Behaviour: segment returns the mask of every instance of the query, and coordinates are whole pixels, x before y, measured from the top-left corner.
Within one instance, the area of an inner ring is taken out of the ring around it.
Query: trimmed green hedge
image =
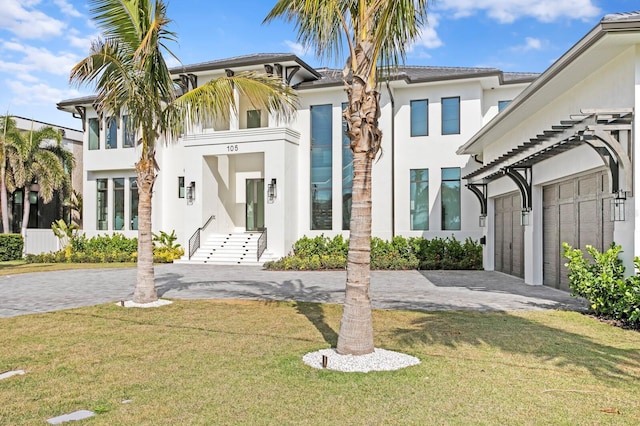
[[[0,234],[0,261],[7,261],[21,259],[24,246],[24,242],[22,236],[19,234]]]
[[[371,269],[382,270],[431,269],[482,269],[482,246],[468,237],[463,243],[454,238],[436,238],[429,240],[417,237],[405,238],[400,236],[388,241],[373,237],[371,241]],[[348,248],[348,242],[341,235],[331,238],[322,235],[313,238],[303,237],[294,243],[292,252],[279,260],[265,263],[265,269],[274,270],[317,270],[340,269],[346,268]]]
[[[137,238],[128,238],[121,234],[115,233],[111,235],[106,234],[88,238],[84,235],[75,235],[71,237],[69,246],[64,250],[36,255],[28,254],[24,259],[29,263],[104,263],[137,262]],[[163,241],[154,241],[154,263],[169,263],[183,255],[184,251],[179,244],[172,243],[170,247]]]

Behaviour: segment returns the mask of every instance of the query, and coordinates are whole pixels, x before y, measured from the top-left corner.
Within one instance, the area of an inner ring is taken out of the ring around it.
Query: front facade
[[[208,235],[261,234],[267,245],[266,258],[286,255],[295,241],[303,236],[348,234],[352,173],[349,143],[343,133],[342,111],[346,98],[340,70],[314,69],[295,56],[286,54],[260,54],[204,63],[173,69],[177,84],[188,89],[225,74],[250,70],[277,74],[298,91],[301,103],[295,116],[290,122],[281,122],[256,109],[239,96],[239,114],[226,121],[215,121],[191,128],[178,140],[161,146],[157,152],[159,171],[153,199],[153,231],[176,232],[183,247],[193,245],[192,236],[198,235],[202,242]],[[481,209],[473,193],[464,189],[462,177],[477,167],[473,155],[457,155],[455,151],[532,82],[534,74],[504,73],[496,69],[427,67],[404,67],[380,85],[382,114],[379,121],[383,134],[382,155],[374,165],[372,234],[385,239],[398,235],[406,236],[472,238],[478,241],[485,233],[478,220]],[[99,120],[91,106],[93,97],[61,101],[59,108],[69,111],[82,120],[84,128],[84,230],[89,234],[120,232],[134,236],[137,228],[137,194],[134,165],[139,155],[126,123],[126,115]]]
[[[567,290],[568,286],[562,242],[581,249],[589,244],[603,251],[613,242],[623,247],[622,258],[628,274],[634,272],[633,257],[640,255],[640,230],[636,225],[639,199],[636,195],[640,174],[637,164],[639,154],[635,143],[638,118],[635,113],[640,105],[640,13],[610,14],[517,97],[507,108],[459,149],[458,154],[474,156],[483,162],[463,177],[467,185],[475,189],[486,208],[487,244],[484,268],[521,276],[528,284],[542,284]]]

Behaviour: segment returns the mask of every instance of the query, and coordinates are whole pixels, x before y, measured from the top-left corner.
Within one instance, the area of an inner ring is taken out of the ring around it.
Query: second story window
[[[106,142],[105,149],[113,149],[117,148],[117,117],[111,117],[107,121]]]
[[[247,113],[247,128],[260,128],[261,126],[261,111],[259,110],[248,110]]]
[[[128,114],[123,117],[123,148],[135,147],[135,131],[131,127],[131,125]]]
[[[451,97],[449,98],[442,98],[442,135],[460,134],[460,97]]]
[[[428,136],[428,100],[414,100],[410,102],[411,118],[411,137],[422,136]]]
[[[100,143],[99,145],[99,140],[100,128],[98,119],[94,118],[88,119],[88,126],[89,130],[88,135],[88,150],[95,150],[99,149]]]

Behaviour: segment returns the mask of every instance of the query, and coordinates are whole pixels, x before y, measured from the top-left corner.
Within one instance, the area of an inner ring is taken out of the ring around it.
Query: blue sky
[[[507,71],[542,72],[597,24],[605,14],[639,10],[637,0],[435,0],[432,4],[429,22],[421,37],[410,50],[406,63],[413,65],[477,67],[494,67]],[[87,1],[76,0],[0,0],[0,114],[7,113],[78,129],[82,125],[69,114],[58,111],[55,106],[58,101],[90,94],[92,89],[69,87],[68,78],[70,68],[87,54],[91,39],[99,35],[90,19]],[[342,64],[322,63],[296,43],[296,34],[292,25],[283,22],[261,23],[276,0],[248,0],[235,2],[204,0],[167,0],[169,17],[174,21],[172,28],[178,35],[178,43],[171,48],[184,64],[188,64],[254,53],[294,53],[313,66],[341,67]]]

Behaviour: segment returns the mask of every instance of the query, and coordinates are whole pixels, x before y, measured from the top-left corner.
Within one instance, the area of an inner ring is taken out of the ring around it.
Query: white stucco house
[[[482,162],[481,166],[464,173],[463,180],[474,189],[485,208],[487,243],[484,268],[522,276],[526,283],[547,285],[567,289],[567,276],[561,246],[564,241],[582,249],[587,243],[603,251],[613,242],[623,247],[623,261],[628,273],[633,273],[633,257],[640,255],[640,228],[637,224],[640,198],[636,197],[640,175],[640,152],[636,146],[638,116],[634,113],[640,109],[640,12],[608,15],[513,100],[510,105],[461,146],[456,152],[461,155],[470,155]]]
[[[207,123],[158,149],[159,176],[153,198],[153,226],[156,231],[176,231],[182,245],[189,248],[184,260],[212,263],[221,262],[242,263],[281,257],[289,252],[293,243],[302,236],[348,234],[351,188],[351,154],[343,134],[342,111],[346,96],[339,70],[313,68],[292,54],[258,54],[196,64],[173,69],[177,85],[187,89],[227,73],[255,70],[278,75],[299,92],[300,105],[294,120],[283,124],[239,98],[239,114],[228,121]],[[402,67],[381,85],[383,153],[373,170],[373,235],[389,240],[394,235],[482,239],[485,231],[478,222],[482,207],[472,192],[465,189],[461,178],[479,167],[474,155],[456,155],[456,149],[465,143],[532,82],[537,74],[505,73],[495,68]],[[84,230],[89,234],[120,232],[134,236],[137,228],[137,195],[134,166],[138,156],[132,137],[128,136],[126,116],[108,117],[101,123],[92,107],[93,97],[60,101],[58,107],[81,119],[84,129]],[[257,239],[266,244],[265,254],[258,254]]]

